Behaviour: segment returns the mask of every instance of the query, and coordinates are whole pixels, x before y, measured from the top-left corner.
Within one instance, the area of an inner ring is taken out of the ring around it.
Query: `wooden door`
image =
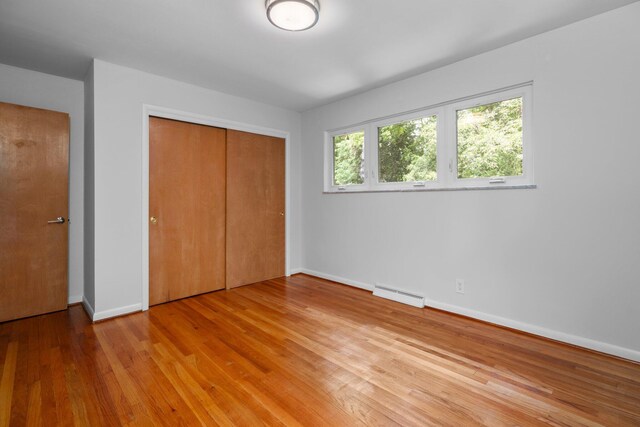
[[[4,321],[66,309],[68,289],[68,188],[69,114],[3,103],[0,103],[0,321]],[[58,217],[64,218],[57,222]]]
[[[226,174],[225,161],[226,131],[222,129],[165,119],[151,117],[149,123],[149,207],[150,219],[149,230],[150,278],[149,301],[151,305],[225,288],[225,208]]]
[[[227,289],[285,275],[285,139],[278,138],[231,130],[227,130]]]

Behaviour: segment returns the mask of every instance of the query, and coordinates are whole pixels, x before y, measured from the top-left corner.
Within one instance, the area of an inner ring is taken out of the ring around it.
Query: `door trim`
[[[142,283],[141,308],[143,312],[149,309],[149,181],[149,116],[182,121],[197,124],[241,131],[282,138],[285,140],[285,275],[290,276],[291,220],[290,210],[291,202],[291,175],[290,132],[239,122],[163,107],[146,104],[143,104],[142,112],[143,130],[141,143],[142,159],[142,219]]]

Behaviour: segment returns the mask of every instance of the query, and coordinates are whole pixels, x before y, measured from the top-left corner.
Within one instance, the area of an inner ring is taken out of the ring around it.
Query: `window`
[[[327,133],[330,152],[327,156],[330,174],[325,187],[325,191],[400,191],[424,188],[431,189],[485,188],[533,186],[533,163],[530,137],[531,83],[512,88],[443,104],[439,106],[385,119],[373,120],[359,127]]]
[[[353,132],[335,135],[332,137],[333,157],[333,171],[332,184],[335,186],[358,185],[363,184],[365,177],[364,154],[364,131]]]
[[[458,178],[470,178],[516,176],[521,176],[523,171],[522,134],[522,97],[483,105],[457,111],[457,167]]]
[[[435,181],[437,177],[437,115],[410,120],[378,127],[378,182],[385,183]]]

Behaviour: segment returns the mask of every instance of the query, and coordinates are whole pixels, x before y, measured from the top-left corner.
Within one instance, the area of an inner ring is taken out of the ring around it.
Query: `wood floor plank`
[[[530,426],[640,426],[640,364],[519,333],[435,310],[410,307],[374,297],[367,292],[303,274],[224,291],[216,292],[153,307],[150,311],[92,324],[77,305],[67,311],[0,324],[0,427],[18,425],[95,425],[150,426],[154,425],[385,426]]]
[[[0,380],[0,426],[4,427],[9,425],[11,418],[11,413],[15,374],[16,372],[18,349],[18,343],[12,342],[7,346],[6,354],[3,359],[2,376]]]
[[[30,389],[29,396],[28,406],[29,410],[27,417],[26,424],[28,426],[40,426],[44,424],[41,414],[42,401],[41,400],[41,388],[40,381],[36,381]]]

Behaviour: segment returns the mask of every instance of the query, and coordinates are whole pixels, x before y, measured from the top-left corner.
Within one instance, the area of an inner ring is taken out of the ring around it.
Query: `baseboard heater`
[[[373,291],[373,295],[405,304],[421,308],[425,307],[425,298],[422,296],[410,293],[400,290],[391,288],[391,287],[376,284]]]

